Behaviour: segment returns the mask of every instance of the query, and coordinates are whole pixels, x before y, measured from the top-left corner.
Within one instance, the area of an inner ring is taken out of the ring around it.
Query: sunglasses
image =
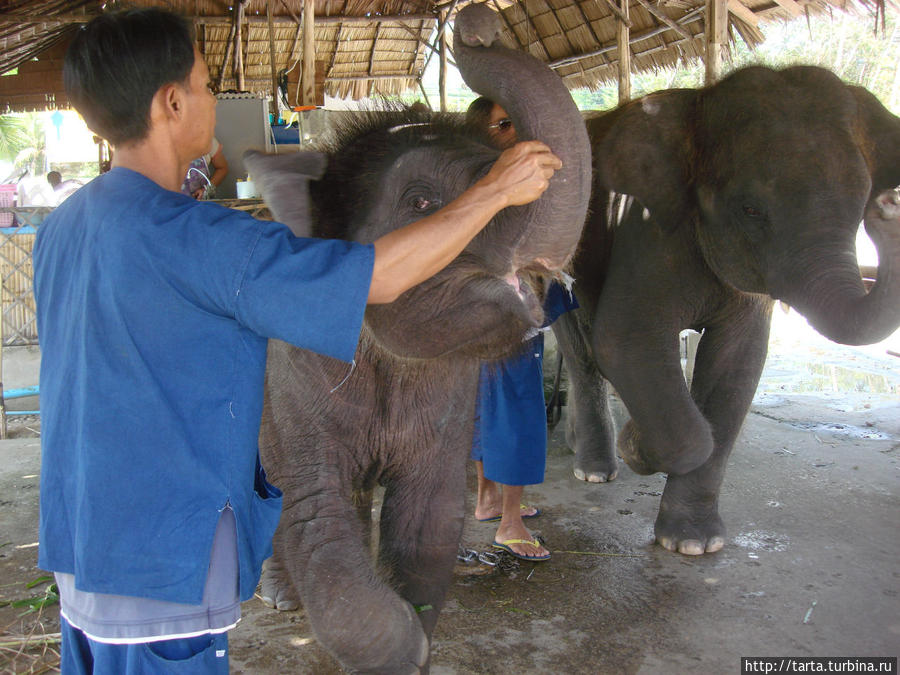
[[[497,129],[501,131],[506,131],[513,127],[512,121],[508,118],[503,118],[495,123],[487,125],[489,129]]]

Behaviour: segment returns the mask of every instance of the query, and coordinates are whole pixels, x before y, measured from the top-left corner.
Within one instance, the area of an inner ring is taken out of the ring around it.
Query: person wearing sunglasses
[[[543,388],[543,332],[526,338],[520,353],[496,363],[483,363],[480,374],[472,457],[475,462],[478,481],[475,516],[480,522],[499,522],[492,548],[505,551],[517,558],[530,561],[547,561],[552,554],[526,526],[523,520],[540,516],[540,510],[523,502],[524,486],[543,483],[548,439]],[[491,144],[501,151],[517,143],[516,130],[506,111],[490,99],[481,96],[470,104],[466,114],[467,123],[475,128],[486,131]],[[544,304],[546,328],[561,314],[578,306],[572,294],[554,280],[549,284]]]

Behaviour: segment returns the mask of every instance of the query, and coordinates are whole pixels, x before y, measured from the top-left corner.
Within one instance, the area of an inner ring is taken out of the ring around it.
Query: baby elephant
[[[482,4],[463,9],[456,22],[456,59],[470,85],[504,105],[523,137],[544,140],[564,164],[538,202],[503,210],[448,268],[389,304],[369,306],[352,366],[275,341],[270,342],[260,451],[269,479],[284,492],[283,514],[274,542],[275,554],[264,570],[262,593],[275,606],[289,608],[301,602],[318,639],[348,670],[376,673],[418,673],[428,669],[430,639],[450,581],[463,525],[466,462],[471,448],[479,362],[504,357],[520,349],[528,329],[541,325],[544,278],[559,272],[573,256],[586,212],[590,182],[590,147],[580,114],[559,78],[534,58],[491,44],[496,16]],[[307,187],[313,226],[296,205],[307,193],[302,159],[259,157],[251,170],[275,216],[301,234],[369,242],[446,204],[484,175],[499,155],[488,139],[463,126],[460,118],[404,110],[365,115],[339,130],[328,150],[325,173]],[[366,547],[369,503],[355,504],[354,495],[384,485],[377,565]]]

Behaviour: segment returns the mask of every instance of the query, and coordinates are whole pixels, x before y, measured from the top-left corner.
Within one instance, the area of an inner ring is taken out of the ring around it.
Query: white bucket
[[[240,180],[236,182],[236,190],[237,198],[242,199],[252,199],[258,197],[256,191],[254,181],[240,181]]]

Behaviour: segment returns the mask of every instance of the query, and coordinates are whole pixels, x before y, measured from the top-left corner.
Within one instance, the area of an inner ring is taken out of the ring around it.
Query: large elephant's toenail
[[[671,552],[676,552],[678,548],[676,542],[672,539],[668,537],[657,537],[656,542],[665,549]]]
[[[706,553],[711,553],[716,552],[720,550],[724,547],[725,543],[724,537],[718,536],[710,538],[708,542],[706,548]]]
[[[685,555],[701,555],[705,552],[705,548],[701,542],[696,540],[686,540],[679,543],[677,551]]]

